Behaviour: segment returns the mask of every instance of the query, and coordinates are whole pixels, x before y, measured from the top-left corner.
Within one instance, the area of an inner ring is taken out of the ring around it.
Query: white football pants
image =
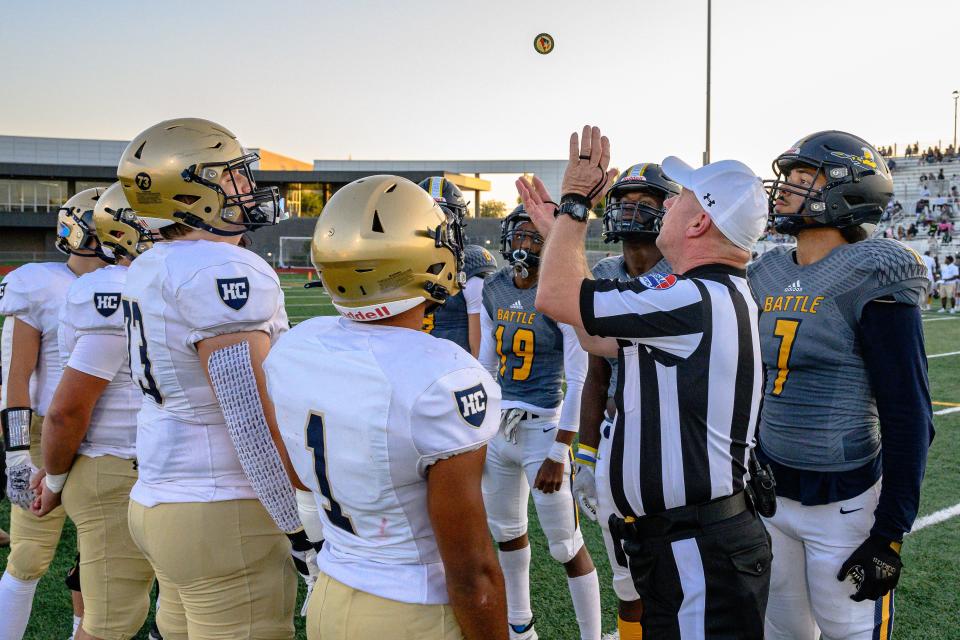
[[[872,527],[880,490],[880,481],[865,492],[849,500],[825,505],[805,506],[794,500],[777,497],[777,513],[771,519],[763,519],[772,540],[773,559],[771,584],[766,614],[765,635],[768,640],[817,640],[820,631],[824,640],[889,640],[893,628],[894,593],[890,592],[878,601],[855,602],[849,598],[856,591],[851,581],[837,581],[839,568],[867,538]]]

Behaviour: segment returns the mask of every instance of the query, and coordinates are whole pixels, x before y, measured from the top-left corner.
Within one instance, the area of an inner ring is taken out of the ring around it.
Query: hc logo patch
[[[677,276],[673,274],[655,273],[649,273],[636,279],[644,286],[650,289],[654,289],[663,290],[668,289],[675,285],[678,280]]]
[[[482,384],[479,384],[470,388],[455,392],[454,394],[458,410],[462,418],[470,425],[475,428],[479,428],[483,422],[486,414],[487,402],[487,394]]]
[[[219,296],[225,304],[235,310],[239,310],[247,303],[249,294],[249,285],[248,278],[243,277],[237,278],[218,278],[216,282]]]
[[[110,317],[120,308],[121,293],[94,293],[94,305],[97,312],[104,317]]]
[[[4,295],[6,286],[7,286],[7,283],[0,283],[0,299],[2,299]]]

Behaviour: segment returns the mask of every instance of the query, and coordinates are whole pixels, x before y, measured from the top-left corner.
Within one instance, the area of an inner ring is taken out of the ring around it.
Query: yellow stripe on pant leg
[[[881,608],[881,623],[879,636],[880,640],[889,640],[889,636],[891,616],[892,610],[891,612],[892,591],[883,596]]]

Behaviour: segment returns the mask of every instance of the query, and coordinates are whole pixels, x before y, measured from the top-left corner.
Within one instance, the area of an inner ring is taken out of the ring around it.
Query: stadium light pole
[[[954,153],[958,152],[957,151],[957,110],[958,98],[960,98],[960,90],[953,90],[952,95],[954,100],[955,112],[954,117],[954,130],[953,141]]]
[[[706,76],[706,115],[705,148],[703,155],[703,165],[710,164],[710,132],[711,100],[711,42],[712,0],[707,0],[707,53]]]

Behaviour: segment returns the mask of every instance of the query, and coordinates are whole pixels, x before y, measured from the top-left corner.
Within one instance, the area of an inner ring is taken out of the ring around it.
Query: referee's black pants
[[[770,538],[758,516],[750,509],[730,518],[701,527],[682,527],[665,535],[623,539],[622,545],[635,585],[644,605],[642,624],[645,637],[654,640],[743,640],[763,639],[764,617],[768,596],[772,555]]]

